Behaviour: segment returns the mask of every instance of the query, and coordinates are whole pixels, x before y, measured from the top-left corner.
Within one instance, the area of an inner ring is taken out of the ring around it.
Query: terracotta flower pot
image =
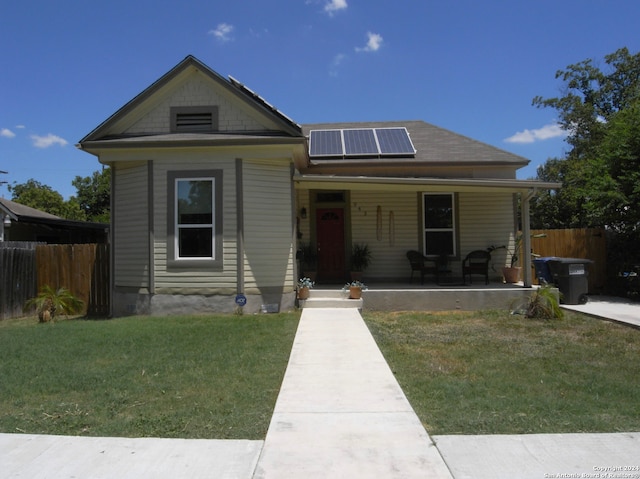
[[[298,289],[298,299],[303,300],[305,300],[309,298],[310,294],[310,289],[307,287],[303,287]]]
[[[504,267],[502,271],[506,283],[517,283],[520,279],[520,274],[522,267]]]
[[[349,291],[350,291],[349,298],[350,299],[360,299],[362,294],[362,288],[357,286],[350,286]]]

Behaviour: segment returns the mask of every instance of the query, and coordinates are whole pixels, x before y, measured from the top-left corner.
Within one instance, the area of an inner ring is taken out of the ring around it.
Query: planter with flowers
[[[299,278],[297,285],[297,295],[298,299],[303,300],[309,299],[310,294],[310,290],[314,287],[314,283],[309,277]]]
[[[367,286],[360,281],[356,280],[346,284],[343,288],[343,291],[349,291],[349,299],[360,299],[362,294],[362,290],[367,290]]]

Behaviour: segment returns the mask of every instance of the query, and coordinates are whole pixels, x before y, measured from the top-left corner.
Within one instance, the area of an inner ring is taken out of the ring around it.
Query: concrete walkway
[[[255,475],[256,479],[283,478],[452,478],[451,474],[409,403],[371,335],[357,309],[304,309],[288,366]]]
[[[640,328],[640,302],[632,302],[623,298],[607,296],[595,296],[589,296],[589,301],[583,305],[568,305],[562,304],[561,306],[566,309],[583,313],[592,316]]]
[[[580,477],[640,477],[640,433],[461,436],[429,436],[419,421],[356,309],[323,308],[303,310],[285,377],[265,441],[152,439],[71,437],[18,434],[0,434],[0,478],[206,478],[260,479],[333,478],[507,478]],[[640,305],[632,305],[632,317],[640,318]],[[597,303],[590,300],[591,310],[587,314],[598,315]],[[625,309],[609,305],[603,314]]]

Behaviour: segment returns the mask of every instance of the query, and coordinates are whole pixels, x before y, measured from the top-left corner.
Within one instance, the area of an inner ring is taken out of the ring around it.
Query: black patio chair
[[[435,260],[431,260],[418,251],[412,250],[406,252],[406,256],[410,263],[411,271],[410,284],[412,281],[414,272],[420,272],[421,284],[424,284],[424,277],[427,273],[435,276],[437,282],[438,266]]]
[[[476,250],[469,252],[462,263],[463,280],[466,285],[466,277],[469,276],[469,283],[472,284],[472,275],[483,275],[485,278],[485,284],[489,284],[489,278],[488,273],[491,256],[489,252],[485,250]]]

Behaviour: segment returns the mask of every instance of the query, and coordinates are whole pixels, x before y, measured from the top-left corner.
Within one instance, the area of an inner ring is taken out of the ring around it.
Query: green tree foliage
[[[87,218],[84,213],[80,208],[79,202],[73,198],[65,202],[61,194],[52,189],[50,186],[43,184],[33,179],[29,179],[26,183],[18,184],[8,185],[8,189],[12,194],[12,200],[23,205],[31,207],[66,219],[83,221]]]
[[[95,171],[90,177],[84,177],[76,176],[72,183],[77,191],[77,200],[81,209],[85,214],[88,221],[108,223],[110,219],[110,197],[111,173],[110,168],[104,168],[100,171]]]
[[[532,203],[533,228],[607,227],[613,230],[626,233],[640,231],[640,120],[640,53],[631,55],[626,47],[615,52],[605,56],[606,71],[595,66],[593,60],[582,61],[556,73],[556,78],[561,79],[565,87],[565,96],[545,99],[536,96],[533,101],[534,106],[554,108],[558,112],[559,122],[568,133],[567,141],[571,148],[564,159],[551,159],[538,169],[538,179],[561,182],[563,186],[559,192],[542,192]]]

